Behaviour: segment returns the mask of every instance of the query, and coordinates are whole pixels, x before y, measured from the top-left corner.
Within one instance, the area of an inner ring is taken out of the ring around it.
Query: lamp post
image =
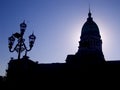
[[[18,53],[18,60],[20,60],[20,57],[22,52],[25,51],[25,56],[27,56],[27,52],[31,50],[33,46],[36,38],[36,36],[34,35],[34,33],[32,33],[32,35],[29,36],[29,49],[27,49],[26,45],[25,45],[25,39],[23,38],[24,32],[25,32],[27,25],[25,24],[25,21],[23,21],[23,23],[20,24],[20,33],[17,33],[17,32],[13,34],[12,34],[12,36],[8,38],[8,47],[9,47],[9,51],[12,52],[16,51]],[[14,43],[16,38],[17,39],[17,43],[16,46],[13,48]],[[13,48],[13,49],[12,48]]]

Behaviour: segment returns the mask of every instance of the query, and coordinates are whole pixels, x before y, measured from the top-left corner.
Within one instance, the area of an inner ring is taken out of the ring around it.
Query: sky
[[[76,53],[78,49],[80,38],[81,33],[81,29],[83,25],[86,21],[88,16],[89,7],[89,3],[90,5],[91,10],[93,19],[97,24],[99,28],[101,36],[103,43],[103,53],[105,57],[106,61],[115,60],[120,60],[120,8],[120,0],[0,0],[0,53],[0,75],[5,75],[8,67],[8,63],[12,57],[17,60],[17,52],[13,52],[13,53],[9,52],[8,45],[8,37],[10,37],[13,33],[20,32],[20,28],[19,26],[25,19],[26,25],[27,23],[27,28],[24,35],[26,47],[29,48],[29,36],[33,31],[36,36],[36,40],[34,46],[30,52],[28,52],[28,57],[29,55],[30,59],[36,62],[37,61],[40,63],[64,63],[67,56],[67,55]],[[25,54],[23,53],[22,53],[21,57]],[[17,42],[16,41],[14,46],[15,46]]]

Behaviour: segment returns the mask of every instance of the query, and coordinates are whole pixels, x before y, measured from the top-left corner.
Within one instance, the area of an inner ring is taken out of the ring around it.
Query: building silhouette
[[[6,75],[5,77],[3,86],[4,86],[7,88],[15,88],[15,89],[19,87],[19,89],[23,89],[25,87],[31,87],[38,88],[38,85],[41,89],[43,86],[45,90],[44,84],[45,86],[49,86],[51,83],[55,86],[60,87],[66,86],[69,87],[80,88],[84,87],[84,89],[88,86],[90,85],[90,87],[98,86],[99,87],[103,86],[110,81],[113,82],[117,80],[118,82],[120,79],[120,73],[119,75],[120,67],[120,61],[106,61],[103,54],[102,49],[102,40],[101,38],[99,29],[96,23],[94,22],[92,17],[91,16],[91,12],[89,11],[87,20],[83,26],[82,29],[79,45],[78,52],[73,55],[68,55],[66,59],[66,63],[58,63],[44,64],[40,64],[29,59],[29,57],[25,56],[22,59],[18,60],[10,60],[10,62],[8,64],[8,68],[6,71]],[[85,85],[86,87],[83,86]]]
[[[105,61],[104,56],[102,50],[102,42],[101,37],[98,26],[97,25],[93,20],[92,16],[91,18],[91,13],[89,9],[89,11],[87,21],[85,23],[82,28],[81,37],[80,36],[81,41],[79,43],[79,47],[78,52],[74,55],[68,55],[68,57],[67,62],[70,63],[68,62],[73,63],[73,62],[76,63],[103,63]]]

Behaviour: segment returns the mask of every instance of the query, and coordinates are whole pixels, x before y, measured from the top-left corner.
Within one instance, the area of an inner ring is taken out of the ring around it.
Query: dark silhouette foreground
[[[15,88],[15,89],[19,87],[19,88],[23,89],[25,87],[33,88],[42,87],[47,88],[43,86],[51,86],[51,83],[53,86],[51,87],[57,86],[61,87],[65,86],[69,87],[73,87],[75,86],[79,88],[83,87],[83,85],[88,86],[89,84],[92,88],[91,84],[97,85],[102,87],[107,84],[110,83],[114,82],[114,83],[120,80],[120,73],[119,75],[120,69],[120,62],[118,61],[108,61],[101,63],[88,63],[76,64],[62,63],[44,64],[39,64],[28,59],[28,58],[24,58],[20,60],[12,60],[9,62],[9,66],[7,71],[7,75],[6,76],[1,83],[1,85],[8,89],[11,88],[11,89]]]

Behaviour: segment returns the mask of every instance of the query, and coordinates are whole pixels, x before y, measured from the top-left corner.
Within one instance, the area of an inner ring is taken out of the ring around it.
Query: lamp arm
[[[24,47],[26,51],[30,51],[32,48],[27,49],[27,48],[24,42],[23,43]]]
[[[14,52],[15,51],[17,46],[19,45],[17,44],[14,48],[13,50],[9,48],[10,53],[11,52]]]
[[[9,47],[9,51],[12,52],[16,51],[14,50],[16,49],[11,50]]]
[[[27,48],[24,42],[23,43],[24,47],[26,51],[25,52],[25,56],[27,56],[27,52],[31,50],[32,48],[27,49]]]

